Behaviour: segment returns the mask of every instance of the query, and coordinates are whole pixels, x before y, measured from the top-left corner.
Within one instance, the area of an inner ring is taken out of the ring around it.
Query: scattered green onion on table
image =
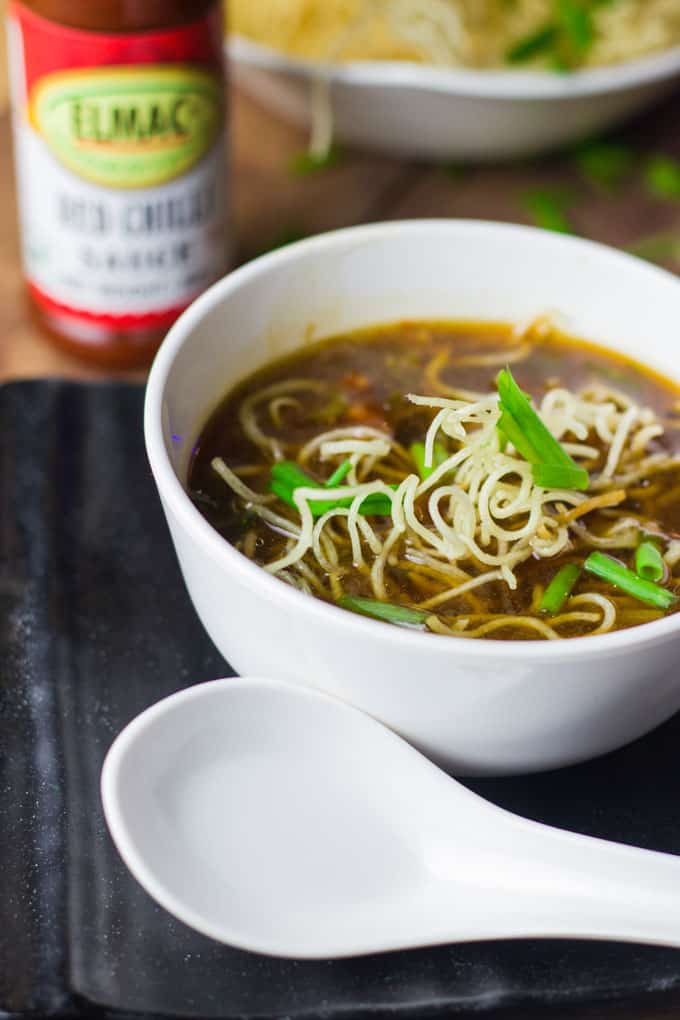
[[[636,164],[636,153],[630,147],[613,142],[594,139],[580,144],[573,152],[573,158],[580,175],[591,185],[601,190],[611,192],[623,184],[632,173]]]
[[[649,193],[660,199],[675,201],[680,199],[680,162],[672,157],[660,154],[649,157],[644,169],[644,183]]]
[[[559,233],[570,234],[574,232],[568,216],[568,208],[571,201],[560,191],[538,188],[525,192],[523,199],[523,204],[536,226]]]

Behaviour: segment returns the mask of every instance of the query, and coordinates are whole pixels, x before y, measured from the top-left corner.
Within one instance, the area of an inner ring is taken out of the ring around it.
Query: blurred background
[[[680,96],[676,87],[680,71],[680,4],[675,0],[621,0],[600,6],[610,12],[633,11],[611,54],[587,20],[556,28],[533,15],[513,27],[508,38],[491,23],[476,25],[468,49],[452,47],[451,26],[418,10],[394,25],[384,13],[410,7],[401,0],[390,5],[373,0],[365,7],[380,14],[378,21],[357,22],[358,3],[281,0],[266,5],[236,0],[232,11],[240,33],[229,49],[229,86],[231,171],[225,185],[231,213],[230,238],[232,265],[300,237],[356,223],[405,217],[475,217],[533,224],[607,242],[673,269],[680,267]],[[92,378],[99,370],[50,346],[27,316],[18,251],[4,40],[0,50],[0,332],[0,379],[55,373]],[[614,76],[584,91],[575,114],[565,98],[579,74]],[[409,63],[376,62],[368,78],[357,75],[356,58],[405,57]],[[610,88],[631,106],[602,113],[598,104]],[[630,56],[652,63],[624,88]],[[513,106],[502,93],[520,92],[528,80],[526,96]],[[342,65],[339,73],[329,71],[325,53]],[[499,74],[490,100],[479,101]],[[666,25],[669,37],[646,31]],[[567,5],[562,11],[584,10],[583,4]],[[518,153],[509,150],[523,131]],[[604,68],[588,69],[600,60],[609,61]],[[434,3],[435,16],[447,5]]]
[[[7,60],[6,55],[5,22],[6,9],[7,5],[6,0],[0,0],[0,12],[2,16],[0,31],[0,45],[2,48],[2,56],[0,59],[0,64],[2,68],[2,73],[0,76],[0,102],[4,111],[8,100],[8,83],[6,69],[6,64]]]

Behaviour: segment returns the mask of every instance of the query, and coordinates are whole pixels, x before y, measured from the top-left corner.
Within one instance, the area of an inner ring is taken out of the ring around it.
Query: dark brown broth
[[[304,409],[285,409],[280,430],[268,419],[266,431],[285,442],[286,456],[292,458],[305,442],[327,429],[366,424],[391,432],[404,446],[423,438],[433,412],[408,403],[405,393],[434,394],[425,372],[437,355],[450,359],[438,375],[443,384],[480,392],[493,392],[498,367],[452,363],[465,356],[511,349],[511,326],[486,324],[405,322],[332,338],[270,364],[233,390],[210,418],[203,431],[191,466],[189,483],[202,513],[225,538],[237,545],[246,530],[256,530],[254,561],[263,564],[284,553],[284,539],[249,513],[209,466],[213,457],[221,456],[231,468],[261,464],[262,471],[245,479],[255,491],[267,491],[270,463],[244,434],[238,419],[238,406],[255,391],[290,377],[325,381],[323,393],[294,393]],[[640,364],[598,347],[554,333],[533,343],[530,358],[512,365],[513,374],[521,386],[539,400],[549,387],[559,385],[574,390],[599,382],[629,395],[641,406],[652,407],[669,427],[657,449],[680,452],[680,415],[680,388]],[[488,613],[528,614],[535,585],[546,585],[563,563],[583,558],[589,550],[576,546],[558,558],[530,560],[516,568],[519,585],[514,592],[502,581],[489,584],[442,607],[442,616]],[[680,470],[675,468],[636,486],[634,496],[615,511],[640,513],[649,527],[670,537],[680,537]],[[390,601],[414,604],[443,589],[396,566],[389,570],[388,587]],[[619,627],[640,621],[649,608],[621,597]],[[353,570],[342,580],[347,594],[372,595],[366,575]],[[587,524],[595,533],[611,523],[611,511],[591,513]],[[574,591],[612,591],[606,585],[584,576]],[[492,636],[526,639],[527,631],[509,627]],[[633,553],[619,550],[613,554],[631,567]],[[580,634],[579,623],[563,627],[564,637]],[[321,481],[328,473],[328,467],[315,464]]]

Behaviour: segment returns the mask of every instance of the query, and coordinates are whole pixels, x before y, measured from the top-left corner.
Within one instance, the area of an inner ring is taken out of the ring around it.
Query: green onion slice
[[[595,31],[591,12],[578,0],[555,0],[554,4],[557,17],[568,41],[576,54],[581,57],[586,53],[594,40]]]
[[[550,432],[532,407],[528,398],[516,383],[509,369],[504,369],[499,373],[497,383],[502,414],[498,424],[500,431],[510,440],[522,457],[532,464],[535,483],[546,487],[551,487],[587,490],[589,483],[588,472],[576,464]]]
[[[324,487],[327,488],[332,488],[338,486],[345,478],[352,468],[352,463],[349,458],[341,463],[326,481]]]
[[[653,539],[643,536],[635,554],[635,570],[639,577],[652,582],[659,582],[663,580],[666,574],[665,562],[657,544]]]
[[[562,567],[553,578],[545,591],[540,603],[540,611],[552,615],[559,613],[572,592],[581,573],[581,566],[576,563],[570,563]]]
[[[505,445],[510,441],[518,453],[531,463],[535,460],[535,453],[533,448],[526,438],[522,430],[512,416],[503,410],[497,426],[501,439],[505,439]]]
[[[634,169],[635,163],[635,155],[634,150],[626,146],[606,141],[591,140],[579,145],[574,152],[574,158],[578,169],[583,177],[590,183],[596,187],[610,191],[621,185]]]
[[[296,462],[283,460],[274,464],[271,469],[271,478],[275,481],[279,482],[291,488],[304,487],[320,487],[318,482],[305,472]]]
[[[289,170],[292,175],[302,177],[333,167],[340,161],[342,154],[340,147],[332,144],[329,149],[324,153],[319,154],[306,150],[295,154],[289,161]]]
[[[433,613],[363,597],[343,596],[336,603],[341,607],[363,615],[396,625],[413,629],[426,630],[425,622]]]
[[[586,488],[588,483],[584,484],[584,475],[588,478],[586,470],[577,466],[571,467],[566,465],[534,464],[532,470],[535,483],[540,486],[547,489],[559,489],[578,490]]]
[[[536,31],[521,38],[508,49],[505,56],[506,61],[512,64],[521,63],[551,51],[559,36],[559,28],[554,24],[547,24]]]
[[[530,190],[523,195],[523,205],[537,227],[561,233],[570,234],[574,232],[569,219],[568,210],[570,203],[569,197],[560,192],[539,188]]]
[[[598,551],[590,554],[583,565],[588,572],[608,582],[633,597],[644,603],[663,610],[669,609],[677,600],[677,596],[672,592],[652,582],[640,577],[613,558]]]
[[[297,488],[311,488],[321,490],[326,487],[321,485],[308,475],[294,461],[279,461],[271,467],[270,490],[290,506],[297,509],[294,497],[294,493]],[[382,493],[374,493],[366,496],[361,505],[359,511],[363,516],[390,516],[392,508],[390,497]],[[353,497],[338,499],[310,499],[307,503],[314,518],[319,518],[330,509],[348,508],[352,505]]]
[[[421,442],[414,442],[409,449],[410,454],[416,465],[419,476],[424,481],[449,457],[449,453],[441,443],[435,443],[433,450],[433,464],[428,467],[425,463],[425,445]]]
[[[659,154],[650,158],[647,162],[644,169],[644,181],[647,191],[654,196],[662,199],[673,200],[680,200],[680,162],[672,157]]]

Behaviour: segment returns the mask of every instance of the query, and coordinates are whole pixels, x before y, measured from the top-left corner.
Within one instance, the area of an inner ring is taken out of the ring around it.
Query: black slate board
[[[99,805],[98,784],[101,761],[115,734],[140,710],[180,687],[230,673],[203,632],[185,594],[144,453],[141,424],[143,392],[139,387],[39,381],[10,384],[0,390],[0,1017],[106,1017],[110,1015],[297,1020],[436,1016],[653,1018],[680,1015],[680,952],[655,948],[572,942],[502,942],[437,948],[342,961],[296,962],[262,957],[223,947],[190,931],[157,907],[129,876],[108,839]],[[482,794],[511,809],[549,823],[642,846],[680,853],[680,716],[629,748],[590,764],[540,776],[469,783]]]

